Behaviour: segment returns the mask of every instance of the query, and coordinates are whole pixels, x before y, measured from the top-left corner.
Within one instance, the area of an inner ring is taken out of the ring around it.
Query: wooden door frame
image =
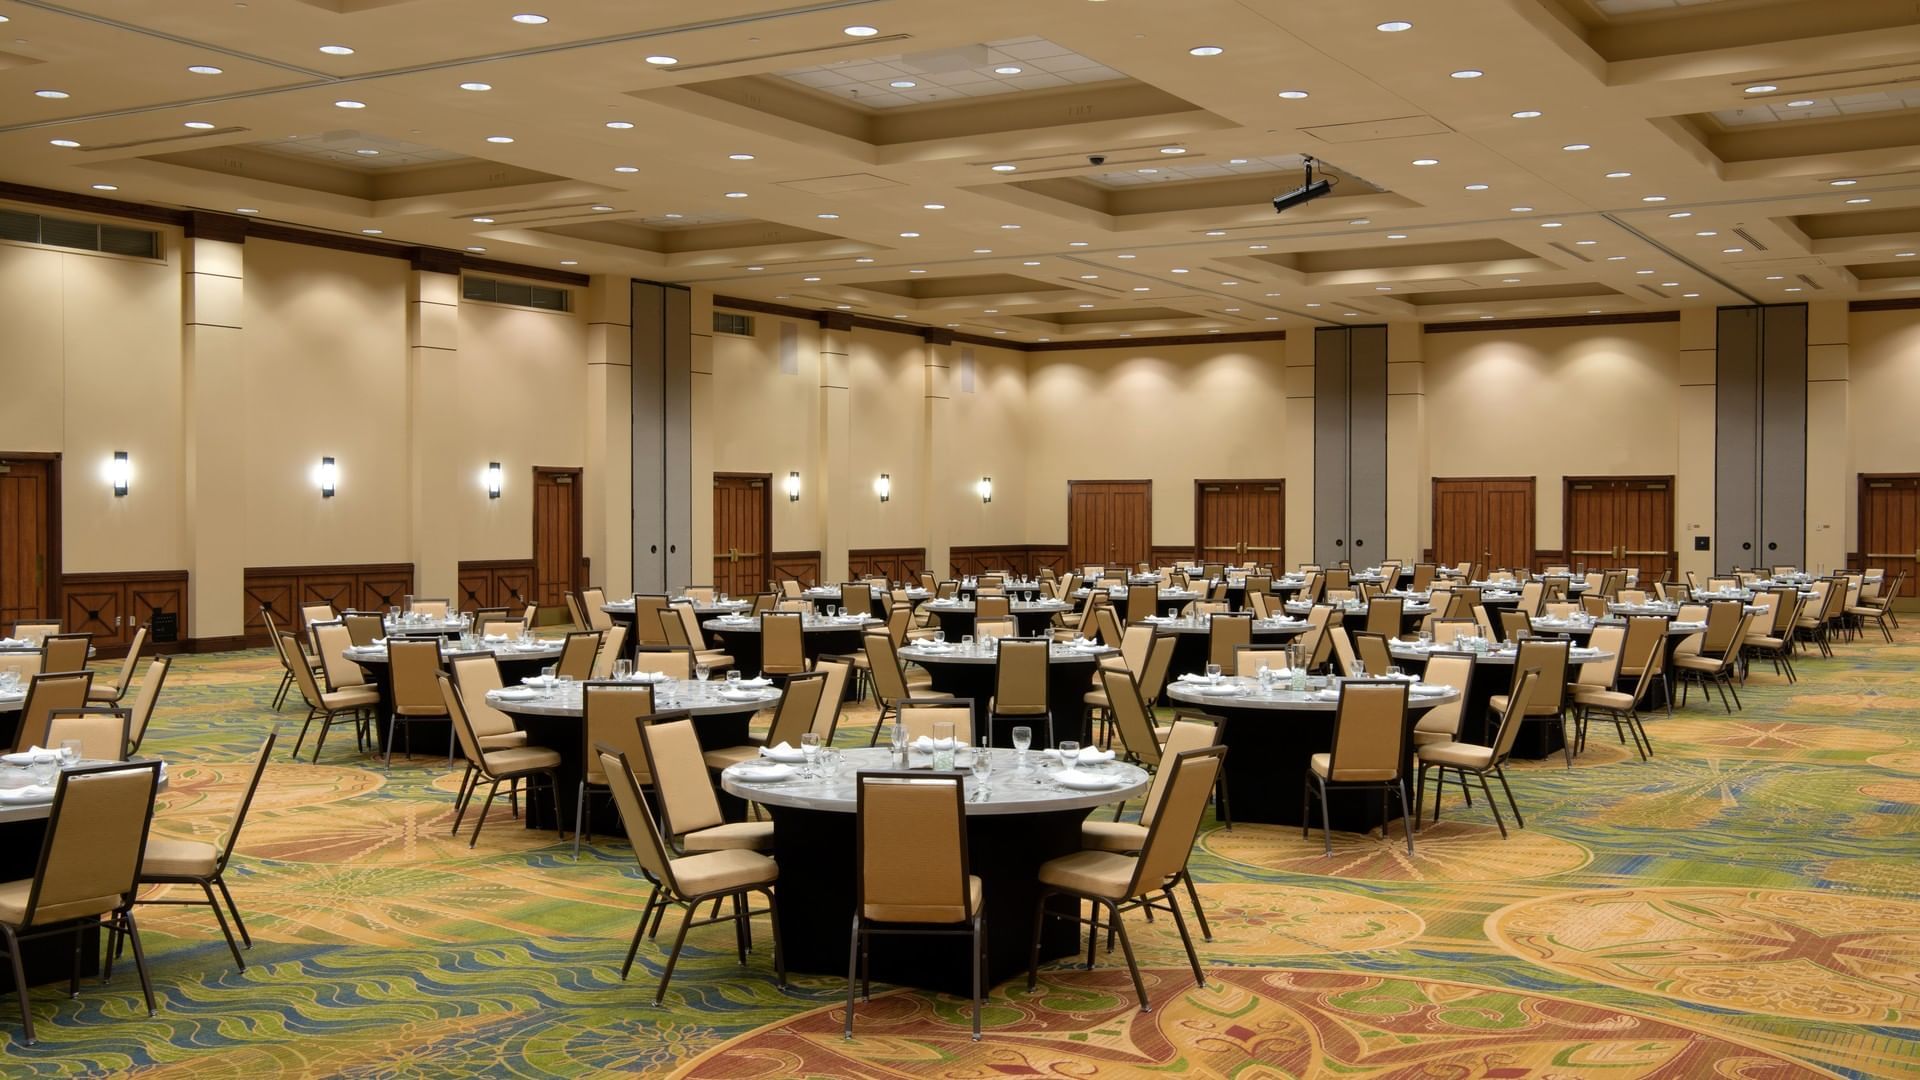
[[[772,473],[766,473],[717,471],[712,474],[713,480],[730,479],[761,480],[763,521],[765,525],[766,533],[762,556],[769,581],[773,575],[773,553],[775,546],[773,542],[772,493]],[[708,491],[709,537],[712,537],[712,488]],[[763,581],[754,584],[756,592],[767,583]],[[715,568],[710,564],[707,568],[711,579]],[[713,551],[714,559],[719,557],[716,545]]]
[[[1571,523],[1570,498],[1573,485],[1577,483],[1606,483],[1617,482],[1640,483],[1663,483],[1670,494],[1670,511],[1678,513],[1672,497],[1676,490],[1674,475],[1647,474],[1643,475],[1609,475],[1563,476],[1562,507],[1562,545],[1561,549],[1563,561],[1571,561],[1567,537]],[[1676,546],[1664,552],[1672,572],[1677,573],[1679,563],[1676,539],[1670,527],[1667,542]]]
[[[1869,480],[1920,480],[1920,473],[1912,472],[1890,473],[1861,473],[1856,474],[1857,493],[1856,504],[1856,537],[1857,551],[1849,552],[1849,556],[1858,556],[1860,563],[1855,569],[1864,571],[1867,564],[1866,541],[1866,494]],[[1920,580],[1916,580],[1915,587],[1920,591]]]
[[[1203,531],[1202,497],[1204,485],[1272,485],[1278,487],[1280,492],[1280,559],[1274,560],[1273,565],[1277,568],[1281,567],[1286,551],[1286,483],[1284,478],[1217,478],[1213,479],[1195,479],[1193,504],[1194,522],[1193,538],[1194,558],[1199,565],[1206,563],[1200,543]]]
[[[1538,559],[1537,534],[1538,476],[1432,476],[1430,480],[1430,514],[1428,524],[1429,541],[1425,553],[1428,561],[1436,561],[1433,540],[1438,514],[1438,486],[1441,482],[1500,483],[1526,482],[1530,508],[1534,512],[1529,514],[1526,529],[1526,546],[1529,568]],[[1566,525],[1565,516],[1565,490],[1563,487],[1563,550]],[[1474,553],[1473,560],[1478,562],[1481,553]]]
[[[583,469],[579,467],[556,467],[533,465],[531,471],[534,494],[530,500],[530,510],[537,510],[537,490],[542,474],[572,476],[571,485],[574,489],[572,533],[574,538],[574,549],[569,560],[568,589],[577,595],[583,589],[582,565],[585,560],[582,494]],[[534,564],[533,589],[538,594],[539,586],[539,564],[538,560],[539,520],[537,512],[530,512],[531,523],[532,553]]]
[[[64,599],[62,585],[62,552],[63,548],[61,495],[62,479],[62,452],[0,452],[0,461],[45,461],[48,467],[47,516],[47,544],[46,567],[49,610],[40,617],[51,619],[60,619]]]
[[[1067,541],[1070,563],[1073,548],[1072,523],[1072,499],[1075,486],[1083,484],[1131,484],[1144,485],[1146,492],[1146,517],[1147,561],[1151,562],[1154,544],[1153,515],[1153,481],[1149,479],[1129,479],[1125,478],[1099,479],[1068,479],[1068,519],[1069,533]],[[1087,565],[1083,559],[1081,565]]]

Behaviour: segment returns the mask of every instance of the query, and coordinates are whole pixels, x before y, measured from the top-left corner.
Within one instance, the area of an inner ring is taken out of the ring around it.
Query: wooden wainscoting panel
[[[926,561],[924,548],[890,548],[886,549],[856,549],[848,551],[849,575],[854,578],[884,577],[891,581],[916,580]]]
[[[1534,560],[1532,569],[1537,573],[1543,573],[1548,566],[1563,565],[1569,565],[1562,549],[1536,549],[1534,553]]]
[[[1023,545],[981,545],[953,547],[950,551],[951,575],[957,577],[1006,570],[1022,577],[1033,572],[1028,547]]]
[[[310,603],[329,603],[336,610],[383,610],[402,601],[405,595],[413,592],[414,570],[412,564],[391,563],[309,566],[244,568],[243,575],[245,642],[252,647],[269,643],[260,610],[267,605],[279,627],[304,632],[304,623],[299,616],[299,605]]]
[[[298,605],[294,601],[297,577],[267,577],[255,578],[250,575],[244,578],[243,601],[246,611],[244,624],[245,636],[249,642],[268,643],[268,633],[264,616],[270,614],[276,628],[283,631],[299,629]]]
[[[1190,546],[1156,546],[1151,549],[1151,561],[1155,568],[1168,565],[1185,565],[1191,563],[1195,556],[1195,549]]]
[[[336,571],[311,578],[299,577],[296,592],[299,604],[327,603],[337,612],[359,608],[359,591],[357,578],[352,575],[342,576]]]
[[[68,633],[90,633],[96,645],[123,644],[124,609],[125,593],[124,585],[116,581],[74,582],[75,575],[65,575],[62,584],[64,610],[61,629]]]
[[[362,574],[358,580],[358,592],[359,602],[354,606],[360,610],[382,611],[403,603],[405,597],[413,588],[412,566],[402,566],[398,572]]]
[[[532,594],[535,566],[531,559],[518,560],[498,560],[468,561],[459,562],[457,603],[464,611],[486,607],[505,607],[513,614],[522,613]]]
[[[1043,569],[1051,570],[1057,576],[1062,576],[1069,570],[1068,549],[1063,545],[1030,545],[1027,549],[1028,572],[1036,574]]]
[[[150,626],[150,647],[162,651],[176,651],[184,646],[188,630],[186,607],[188,573],[182,570],[77,573],[62,575],[63,630],[93,634],[93,644],[101,658],[123,656],[137,626]],[[154,615],[170,616],[169,641],[161,642],[153,637],[161,628],[153,628]]]
[[[821,556],[818,550],[802,551],[774,551],[771,556],[771,576],[774,581],[795,580],[805,587],[819,583],[821,576]]]

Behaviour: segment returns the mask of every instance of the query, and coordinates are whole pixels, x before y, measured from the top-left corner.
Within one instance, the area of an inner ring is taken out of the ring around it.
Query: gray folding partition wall
[[[686,288],[638,281],[631,284],[633,587],[639,593],[667,593],[691,582],[692,489],[691,432],[691,296]]]
[[[1807,310],[1803,304],[1719,308],[1716,345],[1715,568],[1726,573],[1732,568],[1803,563],[1805,542]]]
[[[1386,558],[1387,416],[1387,332],[1384,326],[1322,328],[1315,331],[1314,468],[1314,560],[1329,565],[1346,559],[1361,567]]]

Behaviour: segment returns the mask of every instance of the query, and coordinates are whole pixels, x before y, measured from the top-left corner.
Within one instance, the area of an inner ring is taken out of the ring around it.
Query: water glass
[[[549,699],[553,696],[556,677],[556,665],[547,665],[541,668],[541,674],[543,682],[542,689],[542,696]]]
[[[730,669],[725,674],[725,682],[732,686],[737,686],[742,680],[742,676],[741,672],[735,669]]]
[[[838,617],[843,619],[847,617],[847,608],[843,605],[839,605],[834,609]]]
[[[991,793],[989,781],[993,770],[993,758],[991,749],[984,739],[974,750],[971,756],[971,770],[976,780],[976,797],[984,799]]]
[[[558,690],[562,700],[573,696],[575,686],[575,680],[573,675],[557,675]]]
[[[75,738],[62,740],[60,747],[62,764],[69,765],[74,764],[81,760],[83,747],[82,739]]]
[[[406,594],[403,598],[402,610],[408,614],[412,614],[414,603],[414,596],[411,594]]]
[[[708,681],[711,671],[710,665],[703,663],[697,663],[694,667],[694,671],[696,678],[699,682],[704,683]]]
[[[1011,736],[1013,745],[1017,752],[1020,764],[1024,768],[1027,761],[1027,753],[1031,745],[1032,735],[1032,730],[1030,726],[1021,725],[1012,728]]]
[[[842,761],[841,751],[830,747],[823,747],[820,752],[820,768],[822,777],[831,781],[837,777]]]
[[[1079,742],[1072,740],[1061,740],[1058,745],[1058,750],[1060,761],[1063,767],[1072,768],[1077,762],[1080,751]]]
[[[622,658],[615,661],[613,669],[613,675],[616,680],[625,680],[630,679],[633,673],[633,660]]]
[[[933,640],[935,644],[945,644],[946,640],[946,636],[944,630],[936,630],[933,635]]]
[[[399,605],[393,605],[389,607],[388,620],[391,623],[397,624],[400,620],[402,610]]]
[[[974,635],[970,634],[963,634],[961,640],[961,647],[965,649],[970,649],[974,647],[975,641]]]
[[[1217,663],[1208,663],[1205,670],[1208,680],[1212,682],[1218,682],[1222,678],[1223,670],[1221,665]]]
[[[800,736],[801,748],[805,761],[805,774],[809,776],[816,775],[815,763],[821,748],[821,738],[819,734],[811,731],[804,733]]]

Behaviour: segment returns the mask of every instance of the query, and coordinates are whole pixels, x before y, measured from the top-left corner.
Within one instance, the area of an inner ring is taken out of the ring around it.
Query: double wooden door
[[[1195,539],[1199,561],[1234,564],[1250,561],[1276,567],[1285,566],[1284,537],[1284,482],[1280,480],[1253,480],[1245,481],[1196,481],[1196,508]]]
[[[1127,566],[1151,561],[1151,481],[1069,481],[1069,564],[1075,568],[1089,564]]]
[[[565,611],[565,593],[578,591],[582,584],[579,579],[583,553],[581,515],[580,470],[534,467],[533,549],[535,568],[535,600],[540,606],[557,611]]]
[[[1863,566],[1883,568],[1889,578],[1904,571],[1908,578],[1899,593],[1903,596],[1920,595],[1920,584],[1914,580],[1920,573],[1920,475],[1876,475],[1862,474],[1860,478],[1860,497],[1859,549],[1864,558]]]
[[[770,475],[716,474],[714,480],[713,505],[713,539],[714,565],[712,583],[718,590],[733,596],[748,596],[764,591],[769,581],[770,517]]]
[[[1535,549],[1535,478],[1434,478],[1433,482],[1432,531],[1432,561],[1445,565],[1480,562],[1489,569],[1531,567]]]
[[[1564,482],[1563,541],[1567,562],[1576,569],[1636,567],[1643,587],[1672,577],[1678,557],[1674,550],[1673,489],[1672,477],[1566,477]]]
[[[52,609],[57,556],[54,544],[57,526],[54,462],[44,459],[0,458],[0,633],[5,633],[18,620],[58,617],[59,613]]]

